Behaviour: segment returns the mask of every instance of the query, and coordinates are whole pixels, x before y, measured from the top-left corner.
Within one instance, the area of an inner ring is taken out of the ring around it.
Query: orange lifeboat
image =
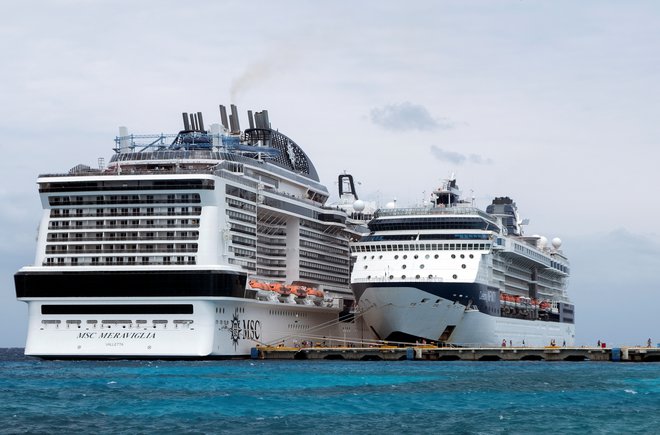
[[[248,283],[251,288],[269,291],[271,290],[270,285],[267,283],[262,282],[254,280],[249,280]]]
[[[287,285],[286,287],[290,292],[292,294],[296,296],[296,297],[303,298],[307,296],[308,292],[308,290],[306,286],[296,285]]]
[[[319,298],[323,298],[325,297],[325,293],[321,290],[312,288],[308,288],[307,291],[307,295],[310,296],[314,296]]]
[[[280,294],[284,296],[288,296],[291,293],[289,289],[285,285],[275,282],[277,283],[272,283],[268,284],[271,291],[273,291]]]

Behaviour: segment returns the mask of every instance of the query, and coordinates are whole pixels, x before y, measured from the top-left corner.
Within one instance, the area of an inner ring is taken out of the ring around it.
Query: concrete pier
[[[373,347],[319,347],[299,348],[260,346],[252,350],[252,358],[273,360],[277,359],[294,360],[337,360],[370,361],[422,360],[443,361],[602,361],[645,362],[660,361],[660,348],[629,347],[615,348],[581,347],[499,347],[461,348],[424,346],[404,347],[385,346]]]

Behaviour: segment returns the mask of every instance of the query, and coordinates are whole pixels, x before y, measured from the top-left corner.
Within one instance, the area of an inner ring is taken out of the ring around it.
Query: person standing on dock
[[[502,347],[506,347],[506,339],[503,339],[502,342]]]
[[[652,347],[652,342],[651,338],[648,338],[647,343],[647,347],[650,347],[648,348]]]

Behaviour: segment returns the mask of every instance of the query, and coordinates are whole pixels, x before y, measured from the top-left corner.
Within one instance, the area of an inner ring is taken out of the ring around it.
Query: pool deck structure
[[[448,347],[414,346],[410,347],[398,346],[350,347],[308,347],[302,348],[259,346],[252,349],[252,358],[267,360],[332,360],[377,361],[417,360],[422,361],[603,361],[626,362],[660,362],[660,348],[642,347],[601,348],[597,347],[559,347],[555,346],[539,347],[486,347],[470,348]]]

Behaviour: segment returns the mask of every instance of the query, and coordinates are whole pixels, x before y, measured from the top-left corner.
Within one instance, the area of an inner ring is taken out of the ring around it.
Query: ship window
[[[402,269],[406,269],[407,266],[404,264],[403,266],[402,264]]]
[[[473,259],[471,258],[474,258],[474,256],[475,255],[471,254],[470,253],[469,258]]]
[[[414,259],[418,259],[418,255],[416,253],[414,256]]]
[[[464,256],[466,255],[462,254],[461,253],[460,258],[464,259],[466,257]]]
[[[389,278],[390,280],[393,279],[393,275],[390,275]]]
[[[416,279],[420,279],[420,275],[416,275],[415,279],[416,277]]]
[[[464,269],[467,267],[465,266],[467,265],[463,264],[460,266]]]
[[[431,275],[430,273],[428,276],[428,279],[432,279],[433,277],[432,273]]]
[[[426,254],[425,257],[425,259],[429,259],[430,257],[430,255]]]
[[[402,275],[401,278],[402,279],[406,280],[404,279],[406,279],[406,275]]]
[[[434,256],[435,259],[438,259],[439,257],[438,253],[437,255],[436,253]]]
[[[368,267],[366,264],[364,267],[365,271]]]
[[[456,255],[455,254],[451,254],[451,258],[454,259],[456,258]]]
[[[398,259],[399,257],[400,256],[396,255],[395,254],[394,259]]]
[[[403,259],[407,259],[407,255],[403,255]]]
[[[423,269],[425,267],[424,264],[421,264],[420,267],[420,269]]]
[[[457,275],[455,274],[451,277],[453,277],[453,279],[457,279]]]

